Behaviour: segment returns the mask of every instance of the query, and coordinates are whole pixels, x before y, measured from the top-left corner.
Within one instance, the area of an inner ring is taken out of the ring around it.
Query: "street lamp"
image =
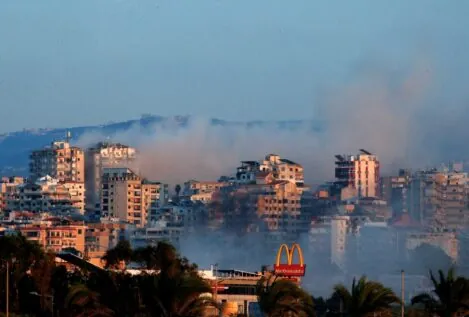
[[[401,307],[401,317],[404,317],[405,311],[405,271],[403,270],[401,270],[401,302],[402,300]]]
[[[14,263],[16,259],[14,258],[13,258],[10,260],[4,260],[2,261],[6,263],[6,317],[9,317],[9,289],[10,285],[9,281],[10,269],[10,261],[13,263]]]
[[[216,263],[212,265],[213,269],[214,269],[215,285],[214,299],[215,301],[217,300],[218,286],[218,277],[217,279],[218,271],[217,273],[218,269],[218,263]]]
[[[54,316],[54,297],[53,295],[49,295],[45,294],[45,295],[40,294],[37,292],[31,292],[28,294],[39,297],[50,298],[51,300],[51,306],[52,316]]]

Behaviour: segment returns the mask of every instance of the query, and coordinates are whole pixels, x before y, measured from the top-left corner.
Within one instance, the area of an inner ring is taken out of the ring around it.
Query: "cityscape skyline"
[[[469,90],[469,40],[469,1],[413,0],[376,1],[278,0],[79,0],[0,0],[0,316],[115,316],[272,317],[276,316],[347,317],[417,316],[424,317],[468,317],[469,275]]]

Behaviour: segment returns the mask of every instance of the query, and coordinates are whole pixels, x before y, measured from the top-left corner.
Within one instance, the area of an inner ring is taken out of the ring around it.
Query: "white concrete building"
[[[183,235],[184,229],[181,225],[170,223],[166,221],[161,220],[150,223],[147,227],[141,228],[128,228],[126,232],[126,239],[131,243],[132,248],[136,248],[143,247],[150,245],[155,245],[161,241],[165,241],[170,243],[176,247],[179,247],[180,240]]]
[[[22,211],[43,212],[67,210],[75,210],[83,214],[84,212],[84,183],[72,182],[60,182],[56,179],[49,176],[38,178],[35,183],[26,183],[17,186],[14,194],[9,196],[7,202],[7,209],[13,211]]]
[[[336,165],[335,172],[336,182],[344,187],[351,186],[356,190],[359,197],[379,197],[380,193],[379,189],[380,171],[380,166],[378,157],[364,150],[361,150],[362,153],[355,155],[336,155]]]
[[[125,145],[117,143],[113,143],[101,142],[86,150],[86,163],[85,167],[86,179],[86,189],[87,203],[90,208],[95,208],[99,207],[101,197],[99,195],[101,187],[101,181],[105,168],[131,168],[134,172],[138,173],[137,165],[138,153],[135,148]]]

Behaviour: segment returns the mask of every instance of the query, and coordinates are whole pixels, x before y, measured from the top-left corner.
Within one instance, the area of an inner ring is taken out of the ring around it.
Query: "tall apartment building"
[[[336,183],[343,188],[350,186],[354,188],[357,192],[357,196],[362,197],[379,197],[380,164],[377,156],[372,154],[369,152],[362,149],[360,154],[356,155],[336,155],[335,170]]]
[[[393,216],[396,217],[402,214],[409,212],[409,200],[410,188],[412,177],[410,171],[404,170],[400,170],[398,176],[382,177],[380,182],[381,190],[381,196],[392,208],[393,212]]]
[[[331,263],[336,264],[339,268],[343,269],[345,265],[346,257],[345,259],[346,251],[346,240],[349,228],[349,224],[348,224],[350,220],[348,216],[337,216],[331,219]]]
[[[101,180],[105,168],[130,168],[137,172],[136,167],[136,161],[138,156],[138,152],[135,148],[125,145],[117,143],[111,143],[101,142],[86,150],[86,164],[85,168],[86,178],[86,193],[87,203],[90,208],[94,208],[99,207],[99,203],[101,199],[99,195],[101,188]]]
[[[69,182],[61,182],[48,176],[37,179],[34,183],[27,183],[16,186],[15,191],[8,196],[6,209],[13,211],[50,212],[56,211],[57,212],[75,210],[82,214],[84,213],[84,187],[83,183]]]
[[[304,216],[301,199],[303,194],[294,183],[285,180],[283,181],[274,181],[264,184],[246,184],[223,189],[209,209],[209,223],[215,223],[217,219],[221,219],[222,225],[226,230],[240,234],[256,232],[260,233],[264,235],[264,241],[274,244],[290,242],[294,242],[300,234],[308,232],[311,220]]]
[[[117,218],[123,222],[133,224],[138,227],[142,227],[146,225],[152,209],[157,208],[167,203],[168,197],[168,185],[157,182],[151,182],[143,179],[130,169],[126,168],[106,168],[103,173],[101,195],[101,207],[102,217],[107,218]]]
[[[52,142],[51,146],[38,150],[33,151],[30,156],[30,177],[32,181],[48,175],[62,182],[77,182],[84,183],[85,177],[84,151],[77,147],[71,146],[68,141],[59,141],[57,142]]]
[[[436,184],[435,188],[436,200],[436,216],[444,218],[444,226],[448,229],[458,229],[467,226],[469,223],[469,209],[468,207],[469,181],[467,173],[457,172],[450,172],[446,173],[438,173],[436,176]]]
[[[413,175],[411,182],[409,200],[410,212],[413,218],[418,220],[422,223],[435,229],[447,229],[451,230],[463,228],[469,225],[469,180],[467,173],[459,172],[453,172],[446,170],[440,171],[432,170],[418,172]]]

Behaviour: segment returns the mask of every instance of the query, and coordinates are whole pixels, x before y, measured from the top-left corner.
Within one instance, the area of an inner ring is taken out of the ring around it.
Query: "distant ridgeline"
[[[29,156],[31,151],[49,145],[52,141],[61,140],[65,137],[69,130],[73,138],[72,143],[77,140],[86,133],[94,132],[111,138],[116,134],[131,129],[139,129],[143,135],[154,133],[154,127],[164,128],[165,125],[178,126],[183,128],[190,124],[192,117],[184,116],[165,117],[150,115],[143,115],[140,119],[131,120],[119,122],[111,122],[103,125],[53,129],[26,129],[22,131],[0,134],[0,175],[5,176],[10,176],[14,175],[23,176],[27,176],[28,172]],[[308,120],[268,121],[247,121],[243,122],[227,121],[216,119],[210,119],[208,122],[213,126],[235,126],[249,128],[276,127],[280,129],[293,130],[308,125],[312,131],[321,131],[321,123]]]

